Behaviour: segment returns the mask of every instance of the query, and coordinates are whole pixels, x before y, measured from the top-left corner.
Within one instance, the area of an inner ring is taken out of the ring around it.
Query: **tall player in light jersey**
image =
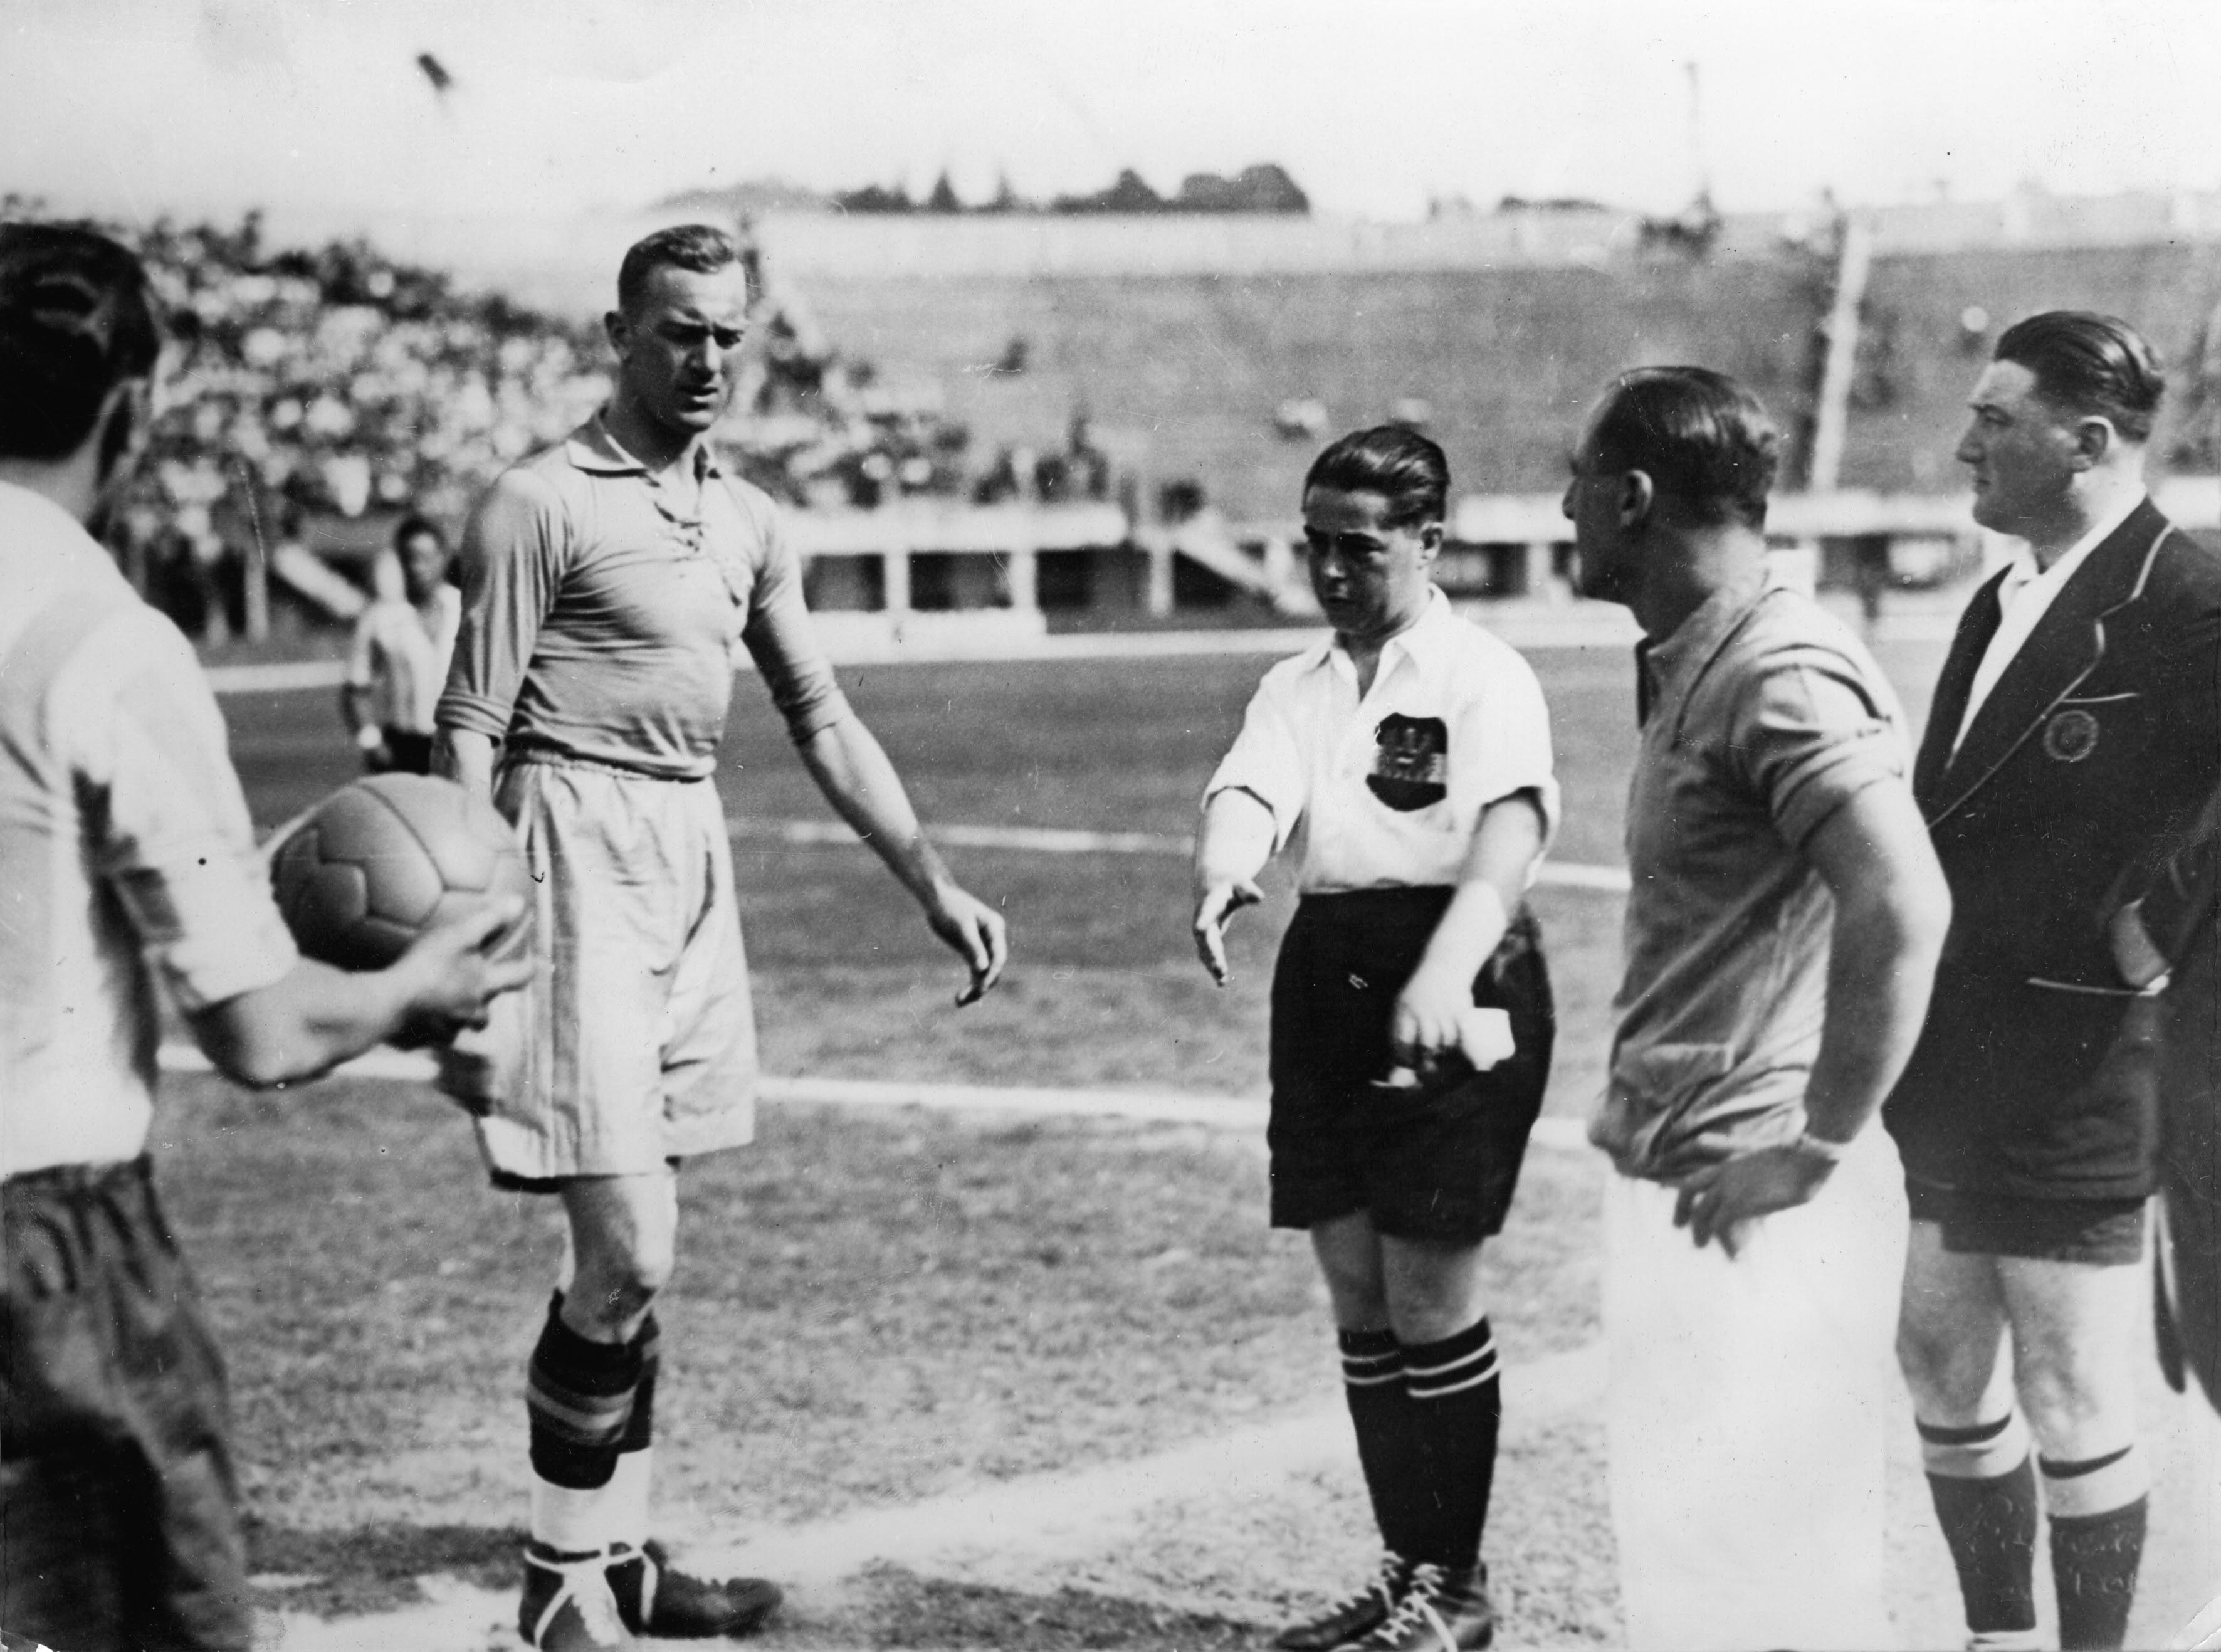
[[[955,884],[929,843],[885,752],[849,709],[807,623],[798,563],[765,495],[723,472],[706,440],[735,385],[749,295],[736,247],[721,231],[695,226],[654,234],[626,254],[607,331],[618,359],[610,403],[566,442],[504,472],[477,509],[462,553],[465,618],[438,718],[446,770],[495,801],[520,829],[537,885],[542,973],[479,1040],[456,1048],[445,1082],[478,1117],[480,1142],[497,1185],[555,1193],[567,1217],[571,1262],[550,1305],[527,1376],[534,1495],[520,1627],[529,1643],[553,1652],[629,1647],[630,1635],[746,1634],[776,1607],[778,1590],[756,1580],[709,1584],[675,1572],[646,1536],[659,1329],[651,1306],[674,1266],[679,1161],[750,1141],[757,1071],[754,1023],[722,804],[710,778],[741,651],[754,658],[810,773],[836,809],[879,852],[972,973],[964,1003],[992,987],[1007,954],[1002,917]]]

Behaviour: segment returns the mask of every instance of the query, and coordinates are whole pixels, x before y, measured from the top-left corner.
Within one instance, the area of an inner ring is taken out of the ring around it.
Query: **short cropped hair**
[[[658,267],[673,267],[708,274],[741,262],[741,250],[733,237],[716,227],[691,223],[655,231],[635,243],[627,252],[621,265],[617,284],[619,310],[630,316],[644,294],[650,276]]]
[[[68,457],[89,437],[109,395],[119,383],[151,377],[161,349],[161,329],[144,268],[134,254],[106,236],[80,227],[15,222],[0,224],[0,456],[51,461]]]
[[[1735,379],[1695,366],[1632,369],[1615,380],[1592,433],[1591,462],[1617,471],[1640,470],[1649,477],[1655,488],[1700,524],[1764,529],[1768,497],[1780,463],[1781,433],[1757,397]]]
[[[2055,409],[2073,416],[2104,416],[2125,441],[2142,443],[2149,438],[2166,387],[2164,371],[2150,345],[2130,323],[2117,317],[2093,311],[2055,310],[2030,316],[2006,329],[1993,349],[1994,360],[2019,364],[2034,374],[2036,394]]]
[[[1385,425],[1352,433],[1331,443],[1315,460],[1304,479],[1304,491],[1322,486],[1345,491],[1376,493],[1386,499],[1386,525],[1402,527],[1444,520],[1450,474],[1442,449],[1432,441],[1405,427]]]
[[[419,535],[429,535],[445,548],[447,542],[446,535],[437,523],[422,514],[413,512],[402,518],[392,532],[391,545],[397,551]]]

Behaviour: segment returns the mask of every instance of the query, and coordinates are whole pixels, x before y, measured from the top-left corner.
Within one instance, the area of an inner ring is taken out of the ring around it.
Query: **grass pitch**
[[[689,1170],[679,1274],[669,1298],[660,1477],[668,1530],[763,1531],[1126,1460],[1337,1402],[1326,1308],[1301,1237],[1265,1229],[1262,1143],[1196,1127],[767,1109],[757,1146]],[[275,1605],[352,1613],[402,1603],[428,1572],[510,1587],[525,1505],[520,1376],[560,1248],[550,1208],[485,1188],[463,1117],[422,1089],[344,1081],[260,1098],[203,1078],[168,1086],[154,1141],[162,1183],[232,1361],[255,1557]],[[834,1076],[1261,1092],[1269,960],[1290,903],[1284,886],[1234,929],[1235,986],[1214,992],[1189,951],[1186,864],[1178,857],[954,853],[959,875],[1010,912],[1017,948],[1004,986],[975,1009],[949,1007],[960,973],[867,852],[742,837],[736,848],[767,1070]],[[1242,658],[889,668],[844,675],[932,820],[1180,833],[1265,660]],[[782,1646],[1217,1647],[1257,1643],[1259,1627],[1348,1585],[1367,1563],[1363,1494],[1347,1463],[1265,1511],[1202,1497],[1171,1503],[1128,1542],[1083,1562],[986,1579],[883,1568],[777,1633]],[[1490,1542],[1509,1644],[1610,1643],[1617,1635],[1598,1428],[1579,1414],[1532,1428],[1511,1419]],[[1515,1368],[1595,1336],[1594,1220],[1601,1165],[1590,1155],[1536,1148],[1507,1231],[1487,1255],[1492,1314]],[[1612,650],[1537,655],[1554,712],[1567,804],[1560,859],[1614,862],[1633,723],[1629,661]],[[1609,896],[1549,887],[1536,892],[1561,1011],[1550,1114],[1584,1112],[1601,1086],[1621,903]],[[272,825],[353,773],[323,696],[260,695],[226,703],[256,820]],[[825,816],[752,685],[743,684],[720,785],[731,813],[766,821]],[[1934,1621],[1950,1583],[1911,1466],[1899,1485],[1899,1568]],[[1938,648],[1885,654],[1918,716]],[[2193,1569],[2155,1552],[2153,1584]]]

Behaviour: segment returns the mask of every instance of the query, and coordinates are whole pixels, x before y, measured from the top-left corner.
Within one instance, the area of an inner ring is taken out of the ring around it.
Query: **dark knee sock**
[[[654,1314],[650,1311],[631,1342],[639,1357],[639,1373],[625,1429],[616,1445],[620,1454],[647,1449],[654,1441],[654,1405],[660,1366],[660,1326]]]
[[[1422,1528],[1422,1468],[1413,1430],[1412,1404],[1405,1390],[1403,1354],[1392,1331],[1341,1330],[1338,1337],[1347,1402],[1370,1500],[1385,1549],[1409,1560]]]
[[[1423,1472],[1427,1525],[1413,1558],[1457,1571],[1477,1565],[1492,1486],[1501,1411],[1498,1361],[1490,1323],[1486,1318],[1441,1342],[1403,1346],[1405,1389],[1411,1399]]]
[[[2033,1568],[2037,1520],[2036,1482],[2026,1430],[2014,1412],[1993,1424],[1955,1429],[1918,1424],[1933,1504],[1958,1574],[1968,1628],[1976,1633],[2034,1630],[2036,1624]]]
[[[2147,1528],[2149,1473],[2141,1454],[2133,1444],[2111,1454],[2071,1463],[2042,1460],[2062,1652],[2122,1647],[2136,1589]]]
[[[621,1443],[629,1428],[642,1366],[640,1340],[621,1344],[596,1343],[571,1330],[560,1318],[561,1293],[552,1299],[547,1321],[529,1364],[527,1399],[531,1462],[535,1474],[554,1486],[588,1491],[606,1485],[615,1471]]]

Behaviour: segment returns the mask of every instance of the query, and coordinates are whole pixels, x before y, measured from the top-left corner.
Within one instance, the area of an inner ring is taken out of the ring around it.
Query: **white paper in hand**
[[[1500,1008],[1475,1007],[1462,1011],[1458,1018],[1459,1048],[1475,1071],[1486,1071],[1514,1054],[1515,1046],[1507,1011]]]

